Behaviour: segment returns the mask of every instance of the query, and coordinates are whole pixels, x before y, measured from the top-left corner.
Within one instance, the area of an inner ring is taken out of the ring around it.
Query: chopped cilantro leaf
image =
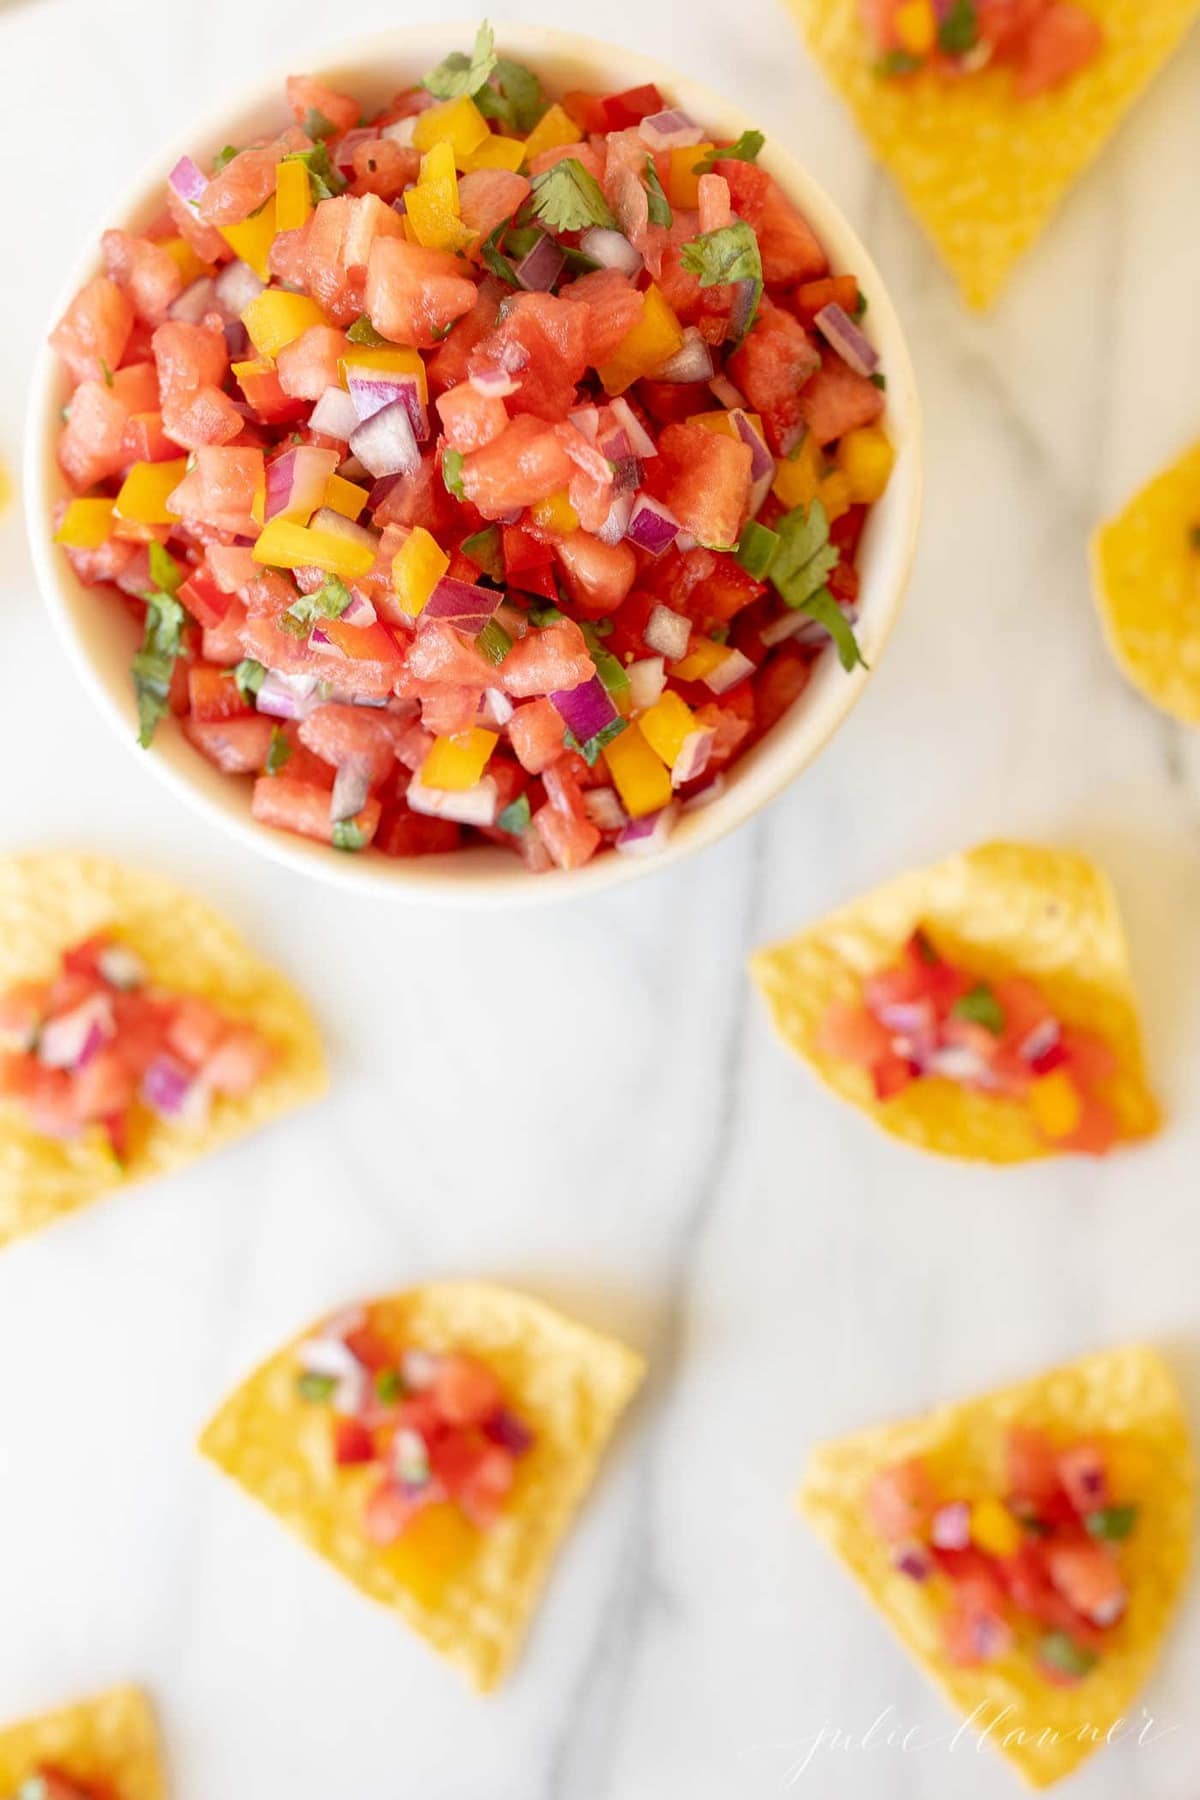
[[[938,43],[941,50],[949,55],[962,55],[972,50],[978,41],[978,21],[975,0],[953,0],[949,10],[941,20],[938,29]]]
[[[1038,1647],[1038,1658],[1050,1668],[1072,1679],[1077,1679],[1089,1673],[1098,1660],[1096,1653],[1080,1644],[1066,1632],[1051,1632],[1041,1638]]]
[[[897,48],[889,51],[877,58],[873,66],[876,74],[886,79],[916,73],[923,65],[923,59],[906,50]]]
[[[616,717],[585,742],[580,742],[569,729],[564,732],[564,746],[579,753],[590,767],[595,765],[604,747],[624,731],[630,722],[627,718]]]
[[[355,819],[348,819],[335,822],[332,827],[331,840],[333,847],[346,852],[358,852],[365,848],[367,840],[365,832]]]
[[[649,223],[670,229],[673,222],[673,213],[662,186],[652,157],[647,154],[645,169],[645,185],[647,193]]]
[[[320,140],[334,136],[337,129],[333,121],[317,107],[310,107],[306,112],[303,124],[303,129],[306,135],[315,140]]]
[[[715,148],[693,167],[694,174],[712,173],[717,162],[731,160],[755,163],[765,143],[765,135],[754,128],[743,132],[732,146]]]
[[[517,278],[514,265],[504,253],[502,246],[509,228],[508,221],[503,221],[481,245],[480,254],[483,262],[490,272],[511,287],[516,288],[520,285]]]
[[[617,700],[628,693],[630,688],[628,673],[617,657],[596,643],[589,642],[589,649],[599,677],[609,695]]]
[[[1109,1541],[1122,1541],[1130,1535],[1137,1521],[1138,1509],[1135,1504],[1107,1507],[1089,1512],[1085,1518],[1086,1529],[1093,1538]]]
[[[351,603],[352,596],[344,581],[338,576],[330,574],[326,576],[321,588],[312,593],[300,596],[279,617],[282,628],[295,636],[302,636],[318,618],[338,619]]]
[[[702,287],[749,281],[753,284],[753,297],[742,332],[743,338],[753,324],[764,285],[760,248],[755,232],[749,224],[740,221],[703,235],[684,245],[680,254],[682,266],[697,276]]]
[[[156,590],[174,596],[184,580],[184,570],[174,557],[157,541],[151,541],[148,552],[150,573]]]
[[[494,49],[494,33],[489,23],[485,20],[478,29],[472,53],[453,52],[425,77],[422,85],[439,99],[448,100],[464,95],[475,96],[482,90],[499,64]]]
[[[833,639],[843,668],[848,672],[861,663],[866,666],[848,619],[824,583],[838,561],[838,550],[829,543],[829,527],[825,507],[815,499],[807,509],[800,505],[778,521],[777,532],[779,540],[771,562],[769,578],[789,607],[804,612],[821,624]]]
[[[390,347],[390,341],[377,332],[366,314],[359,316],[348,329],[346,334],[349,341],[361,346],[374,348]]]
[[[276,776],[292,755],[292,746],[280,726],[276,725],[272,730],[268,751],[264,766],[265,773],[269,776]]]
[[[530,824],[531,816],[530,803],[526,794],[522,793],[498,814],[496,824],[502,830],[514,836],[521,836]]]
[[[885,375],[878,371],[871,374],[868,378],[871,383],[882,391],[886,391],[887,385],[887,380]]]
[[[384,1368],[377,1371],[375,1378],[375,1395],[385,1405],[393,1404],[401,1398],[403,1389],[399,1372],[393,1368]]]
[[[575,157],[566,157],[534,178],[532,200],[534,214],[554,232],[581,231],[593,226],[616,228],[616,221],[597,181]]]
[[[868,303],[866,295],[860,290],[858,290],[855,306],[853,310],[853,318],[857,321],[861,321],[865,315],[868,309]]]
[[[297,1379],[297,1390],[302,1398],[311,1402],[325,1402],[332,1398],[337,1384],[334,1377],[303,1371]]]
[[[487,575],[497,582],[503,581],[505,572],[500,527],[492,525],[464,539],[460,547],[463,554]]]
[[[954,1003],[951,1010],[954,1017],[979,1025],[998,1037],[1004,1030],[1006,1019],[1004,1010],[991,987],[986,983],[979,983]]]
[[[465,491],[462,480],[463,452],[447,448],[443,453],[442,462],[442,471],[443,481],[447,491],[459,499],[465,499]]]
[[[236,146],[226,144],[213,159],[213,173],[218,173],[226,167],[240,152]],[[313,135],[310,131],[309,136]]]
[[[184,608],[168,590],[146,595],[145,630],[141,647],[133,659],[132,672],[139,719],[138,741],[144,748],[150,745],[159,722],[168,710],[168,699],[186,616]]]
[[[333,163],[326,143],[322,142],[310,149],[288,153],[282,160],[301,163],[307,170],[311,198],[314,204],[341,194],[346,186],[346,182]]]
[[[499,666],[512,648],[513,641],[509,633],[493,618],[484,627],[474,639],[475,647],[492,666]]]
[[[535,126],[545,110],[545,102],[541,82],[535,73],[523,65],[505,57],[497,57],[489,80],[475,95],[476,104],[485,117],[497,120],[509,133],[525,137]]]
[[[544,605],[531,608],[528,616],[531,622],[539,629],[564,620],[566,616],[553,602]]]
[[[267,672],[263,664],[254,659],[243,659],[233,668],[232,675],[239,692],[244,700],[249,700],[259,692]]]
[[[777,533],[752,519],[745,524],[734,554],[739,565],[756,580],[764,580],[771,565],[780,541]]]
[[[829,589],[824,586],[800,605],[799,609],[822,625],[833,640],[841,666],[848,674],[857,666],[869,667],[862,655],[851,624]]]

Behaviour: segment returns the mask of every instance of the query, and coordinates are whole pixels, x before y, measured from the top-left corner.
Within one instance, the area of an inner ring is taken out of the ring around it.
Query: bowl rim
[[[923,450],[920,406],[911,357],[894,303],[874,261],[839,206],[780,134],[770,135],[760,159],[810,221],[835,266],[851,266],[869,300],[873,336],[888,369],[888,421],[897,457],[888,493],[873,507],[867,533],[882,573],[859,617],[859,633],[871,665],[845,673],[827,648],[804,696],[736,765],[734,776],[716,800],[683,815],[664,848],[650,855],[602,854],[578,870],[533,874],[507,849],[476,846],[434,858],[355,857],[260,824],[249,813],[248,791],[199,756],[172,720],[147,751],[137,746],[126,664],[121,685],[104,675],[84,640],[83,614],[90,594],[53,541],[50,523],[54,505],[68,490],[54,454],[65,375],[47,341],[41,343],[32,372],[26,422],[24,470],[27,530],[37,580],[60,641],[103,716],[160,780],[193,811],[276,864],[346,890],[411,903],[467,908],[545,904],[617,888],[710,847],[774,800],[839,732],[876,669],[901,610],[917,547],[923,486]],[[496,26],[498,47],[542,71],[565,62],[598,69],[620,67],[623,86],[655,81],[671,98],[731,140],[756,123],[742,108],[661,60],[592,36],[554,27],[508,22]],[[370,87],[386,69],[389,87],[473,36],[478,24],[446,22],[394,27],[308,57],[305,64],[326,79]],[[123,223],[149,217],[168,172],[180,156],[227,142],[238,121],[266,111],[281,95],[287,71],[278,69],[213,109],[146,161],[107,212]],[[97,237],[92,235],[71,265],[49,316],[58,319],[98,264]]]

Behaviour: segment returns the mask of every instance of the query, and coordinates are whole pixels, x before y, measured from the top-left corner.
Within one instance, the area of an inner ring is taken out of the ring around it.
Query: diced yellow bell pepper
[[[463,249],[472,241],[473,235],[461,221],[454,153],[449,143],[443,142],[436,145],[423,156],[419,182],[405,194],[406,215],[417,242],[424,246],[453,252]]]
[[[422,402],[427,403],[429,398],[428,379],[425,364],[418,350],[397,346],[358,349],[339,361],[339,371],[344,385],[348,385],[349,374],[356,371],[412,375],[416,377]]]
[[[502,169],[516,173],[525,161],[526,147],[522,140],[490,133],[487,139],[468,155],[460,158],[459,167],[465,173],[486,169]]]
[[[412,138],[413,146],[424,153],[442,142],[449,144],[458,165],[491,135],[487,121],[469,95],[462,96],[432,107],[417,115]]]
[[[584,134],[561,106],[555,102],[546,112],[525,141],[524,149],[526,161],[531,161],[543,151],[558,147],[571,145],[583,141]]]
[[[262,565],[292,569],[311,566],[350,580],[361,578],[374,564],[375,554],[372,548],[335,532],[307,526],[275,517],[262,530],[253,549],[253,559]]]
[[[108,498],[73,499],[67,506],[60,524],[54,535],[54,541],[71,548],[84,550],[97,548],[111,536],[114,522],[114,503]]]
[[[269,251],[277,231],[275,198],[271,196],[258,211],[246,219],[218,229],[236,256],[246,263],[265,281],[270,279]]]
[[[671,667],[672,676],[685,681],[696,681],[703,680],[723,663],[730,653],[726,646],[716,643],[709,639],[700,639],[693,644],[684,658]]]
[[[115,519],[145,525],[171,524],[180,516],[167,508],[166,501],[176,487],[182,482],[187,471],[187,458],[182,458],[169,461],[137,462],[130,468],[114,502]]]
[[[580,523],[579,516],[571,504],[566,490],[559,491],[535,503],[530,510],[534,523],[541,529],[566,535],[578,530]]]
[[[393,587],[403,610],[411,617],[418,616],[449,567],[449,557],[425,527],[416,526],[393,557],[392,566]]]
[[[682,347],[683,335],[678,319],[658,288],[653,284],[646,290],[645,302],[640,319],[621,341],[610,359],[598,372],[607,394],[621,394],[636,380],[653,374]]]
[[[654,704],[639,716],[638,722],[643,735],[651,747],[669,768],[673,767],[686,739],[697,727],[695,715],[678,694],[667,689]]]
[[[937,36],[937,18],[932,0],[905,0],[893,14],[893,25],[901,48],[913,55],[923,57],[933,50]]]
[[[307,296],[279,288],[266,288],[242,310],[241,321],[259,354],[271,358],[313,326],[328,325],[328,319],[316,302]]]
[[[696,145],[673,149],[670,153],[670,162],[667,186],[667,196],[672,206],[684,209],[695,209],[699,203],[699,177],[695,166],[712,153],[715,146],[710,143],[702,143]]]
[[[821,480],[817,495],[825,509],[827,520],[830,524],[845,514],[852,504],[849,481],[841,470],[835,470]]]
[[[189,285],[204,276],[212,273],[213,265],[204,261],[187,241],[179,235],[159,240],[159,247],[167,252],[179,268],[185,285]]]
[[[427,1609],[441,1606],[448,1585],[467,1561],[477,1553],[480,1538],[478,1529],[471,1524],[457,1506],[448,1502],[424,1505],[406,1526],[401,1537],[393,1543],[380,1548],[377,1553],[395,1580]]]
[[[736,438],[740,435],[732,421],[731,414],[723,409],[695,414],[687,422],[719,435],[726,435]],[[765,444],[765,437],[760,414],[744,412],[744,416]]]
[[[324,496],[324,505],[352,521],[356,521],[369,497],[369,491],[335,473],[328,478]]]
[[[886,434],[877,426],[869,426],[846,432],[840,441],[837,460],[840,468],[848,480],[852,502],[867,504],[877,501],[886,490],[895,461],[895,452]]]
[[[426,786],[445,791],[465,791],[474,787],[481,778],[498,740],[498,734],[477,727],[469,731],[447,737],[436,737],[421,767],[420,780]]]
[[[670,772],[634,721],[604,747],[602,754],[626,810],[631,817],[640,817],[658,810],[670,802],[672,795]]]
[[[825,458],[810,432],[804,438],[793,455],[778,462],[772,488],[774,495],[785,507],[808,506],[816,496],[825,471]]]
[[[302,161],[283,159],[276,166],[276,189],[275,193],[276,227],[279,232],[302,228],[307,222],[313,210],[308,168]]]
[[[1013,1556],[1020,1547],[1023,1537],[1021,1528],[1007,1507],[998,1498],[988,1497],[975,1502],[971,1509],[970,1520],[971,1541],[986,1554],[1005,1559]]]
[[[1047,1138],[1058,1139],[1068,1137],[1079,1125],[1082,1115],[1082,1105],[1079,1093],[1068,1073],[1062,1068],[1034,1080],[1029,1090],[1029,1104],[1036,1122]]]

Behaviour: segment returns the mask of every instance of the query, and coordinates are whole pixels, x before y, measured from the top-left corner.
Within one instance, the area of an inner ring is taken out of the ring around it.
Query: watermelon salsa
[[[35,1130],[50,1138],[68,1140],[99,1131],[119,1162],[125,1160],[138,1111],[172,1125],[195,1131],[203,1126],[215,1096],[243,1097],[252,1091],[274,1061],[273,1047],[255,1028],[229,1019],[205,998],[168,992],[150,984],[145,967],[129,947],[108,935],[95,935],[66,950],[53,980],[21,983],[0,996],[0,1096],[18,1103]]]
[[[1014,1426],[1006,1437],[1007,1489],[1004,1498],[947,1493],[924,1458],[912,1457],[881,1472],[868,1490],[865,1507],[872,1526],[890,1547],[894,1567],[941,1597],[943,1644],[952,1663],[969,1668],[1017,1655],[1028,1658],[1046,1681],[1058,1686],[1076,1684],[1100,1663],[1129,1604],[1119,1547],[1137,1527],[1138,1509],[1113,1495],[1104,1445],[1085,1440],[1057,1448],[1042,1430]]]
[[[988,982],[972,976],[939,954],[925,930],[916,930],[896,963],[871,974],[863,983],[861,1000],[832,1004],[821,1023],[818,1044],[829,1055],[869,1070],[877,1099],[886,1103],[918,1080],[949,1080],[973,1091],[1014,1100],[1027,1107],[1042,1137],[1057,1150],[1104,1154],[1119,1140],[1119,1122],[1103,1091],[1117,1071],[1117,1057],[1101,1036],[1060,1021],[1035,983],[1019,974]]]
[[[835,273],[807,222],[758,163],[761,133],[718,144],[653,86],[547,100],[536,73],[497,55],[485,25],[470,56],[458,52],[365,122],[357,101],[305,75],[287,82],[292,119],[273,138],[224,149],[206,169],[185,156],[170,173],[160,214],[144,235],[106,231],[103,269],[81,290],[50,338],[73,380],[58,456],[76,495],[58,515],[56,535],[80,578],[116,594],[143,632],[132,666],[143,744],[170,712],[198,752],[233,777],[251,778],[256,819],[349,850],[407,857],[485,841],[511,846],[533,871],[581,866],[600,850],[651,851],[666,840],[681,809],[715,797],[726,769],[797,701],[825,644],[855,667],[856,556],[869,508],[885,491],[894,455],[881,421],[886,389],[854,274]]]
[[[421,1514],[423,1528],[450,1510],[467,1530],[447,1533],[469,1547],[471,1527],[482,1532],[495,1525],[512,1493],[519,1461],[533,1445],[534,1434],[507,1403],[500,1381],[486,1362],[462,1352],[435,1354],[420,1345],[398,1345],[372,1322],[368,1309],[360,1308],[339,1317],[299,1347],[296,1383],[301,1399],[330,1409],[330,1452],[336,1468],[367,1468],[371,1476],[363,1491],[363,1531],[372,1543],[384,1547],[398,1543]],[[427,1529],[418,1534],[420,1542],[430,1541]]]
[[[864,18],[875,55],[875,71],[886,79],[900,79],[930,69],[942,79],[959,80],[988,66],[1006,67],[1012,70],[1014,94],[1022,101],[1062,85],[1097,57],[1104,44],[1104,29],[1088,9],[1074,0],[862,0]]]

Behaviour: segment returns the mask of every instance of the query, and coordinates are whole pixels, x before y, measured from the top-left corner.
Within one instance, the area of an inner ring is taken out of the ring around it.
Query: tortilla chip
[[[536,1434],[535,1444],[520,1460],[514,1493],[495,1527],[480,1533],[461,1522],[456,1508],[431,1506],[390,1551],[371,1544],[363,1531],[363,1502],[379,1471],[333,1467],[328,1412],[297,1395],[297,1348],[320,1327],[313,1327],[258,1369],[229,1400],[203,1433],[199,1449],[363,1592],[400,1613],[411,1627],[483,1692],[499,1684],[515,1657],[553,1556],[592,1480],[602,1450],[644,1374],[642,1359],[619,1343],[575,1323],[524,1294],[480,1283],[464,1282],[424,1286],[370,1304],[367,1317],[391,1341],[440,1351],[463,1350],[476,1354],[494,1368],[514,1409]],[[424,1556],[446,1559],[442,1573],[412,1566]]]
[[[1190,1564],[1194,1477],[1188,1425],[1180,1395],[1163,1360],[1149,1348],[1133,1347],[1095,1354],[1026,1382],[895,1425],[866,1430],[820,1447],[813,1453],[797,1503],[814,1529],[839,1556],[917,1662],[953,1706],[1006,1755],[1030,1786],[1044,1787],[1068,1774],[1087,1758],[1117,1721],[1127,1717],[1156,1660]],[[1120,1551],[1130,1590],[1130,1605],[1095,1672],[1074,1686],[1059,1688],[1045,1681],[1019,1650],[991,1666],[960,1669],[942,1651],[937,1596],[893,1567],[888,1547],[872,1527],[864,1511],[867,1488],[881,1470],[909,1456],[928,1457],[934,1477],[958,1494],[984,1496],[1004,1488],[1004,1431],[1012,1424],[1043,1428],[1062,1441],[1097,1435],[1108,1436],[1116,1491],[1140,1507],[1138,1527]]]
[[[145,961],[151,980],[182,993],[204,996],[233,1017],[255,1025],[278,1049],[278,1060],[246,1098],[215,1097],[206,1126],[195,1132],[167,1125],[139,1109],[128,1159],[119,1166],[99,1130],[62,1143],[37,1133],[16,1104],[0,1103],[0,1247],[111,1190],[172,1171],[320,1095],[327,1081],[318,1029],[302,998],[284,979],[255,956],[234,929],[202,900],[164,877],[89,854],[52,853],[0,859],[0,993],[19,981],[44,979],[56,973],[62,952],[90,933],[109,928]]]
[[[1187,724],[1200,726],[1200,548],[1192,543],[1190,534],[1200,526],[1200,443],[1137,493],[1124,510],[1097,531],[1092,543],[1093,585],[1109,647],[1128,678],[1153,704]]]
[[[1058,1153],[1039,1133],[1029,1109],[1012,1098],[983,1094],[942,1078],[922,1077],[885,1102],[876,1098],[869,1071],[830,1056],[817,1045],[820,1027],[832,1003],[859,1001],[864,978],[894,962],[917,926],[924,927],[938,952],[987,981],[1021,973],[1036,982],[1060,1020],[1102,1036],[1118,1058],[1119,1070],[1102,1092],[1119,1119],[1122,1139],[1142,1138],[1158,1129],[1159,1113],[1147,1082],[1127,949],[1114,895],[1104,873],[1081,855],[1018,843],[994,842],[901,877],[845,907],[790,940],[757,953],[749,965],[780,1034],[830,1089],[869,1115],[884,1131],[926,1151],[975,1161],[1013,1163]]]
[[[1182,39],[1200,9],[1200,0],[1086,0],[1088,10],[1103,26],[1107,42],[1096,59],[1060,87],[1023,101],[1014,97],[1011,71],[1002,67],[947,81],[933,72],[900,81],[881,78],[872,71],[876,53],[861,18],[860,0],[789,0],[811,53],[851,110],[877,158],[886,165],[972,307],[983,308],[994,302],[1019,258],[1038,237],[1076,179],[1096,157],[1133,103]]]
[[[116,1800],[166,1800],[167,1788],[156,1724],[149,1701],[141,1690],[123,1686],[89,1700],[0,1731],[0,1794],[12,1795],[40,1764],[80,1781],[103,1784]]]

